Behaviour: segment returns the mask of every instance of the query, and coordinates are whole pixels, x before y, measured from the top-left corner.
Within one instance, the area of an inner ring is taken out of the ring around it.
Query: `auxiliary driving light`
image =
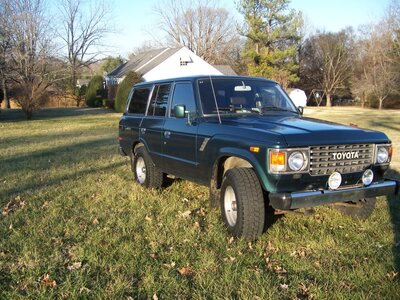
[[[367,186],[371,184],[373,180],[374,175],[372,170],[370,169],[366,169],[368,170],[365,170],[362,176],[362,181],[365,186]]]
[[[342,177],[340,173],[336,172],[335,172],[331,174],[328,180],[328,185],[330,189],[337,189],[340,185],[342,181]]]

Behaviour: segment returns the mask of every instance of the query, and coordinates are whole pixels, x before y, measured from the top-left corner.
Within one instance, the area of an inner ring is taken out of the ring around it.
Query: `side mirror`
[[[173,110],[174,112],[174,116],[177,118],[184,118],[185,116],[185,106],[183,105],[178,105],[174,106]]]
[[[297,109],[300,115],[303,115],[304,111],[304,107],[302,106],[298,106]]]

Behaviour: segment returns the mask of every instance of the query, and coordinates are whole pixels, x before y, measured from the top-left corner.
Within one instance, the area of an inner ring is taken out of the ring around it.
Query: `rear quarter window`
[[[135,114],[145,114],[147,103],[150,93],[151,89],[149,87],[146,87],[142,88],[136,88],[134,89],[130,100],[128,109],[128,113]]]

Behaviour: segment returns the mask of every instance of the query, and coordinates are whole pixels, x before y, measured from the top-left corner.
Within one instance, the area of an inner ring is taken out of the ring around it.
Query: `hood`
[[[367,143],[386,143],[390,141],[385,134],[381,132],[352,127],[321,120],[296,116],[268,115],[259,116],[253,115],[248,115],[231,118],[223,118],[222,123],[229,126],[253,128],[257,135],[268,132],[272,132],[281,135],[285,140],[288,147],[297,147],[315,145],[342,144]],[[268,135],[265,135],[266,140],[268,140]]]

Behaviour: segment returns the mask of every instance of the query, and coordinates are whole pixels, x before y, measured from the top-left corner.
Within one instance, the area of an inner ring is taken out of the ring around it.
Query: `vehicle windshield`
[[[297,109],[279,85],[273,82],[263,80],[239,78],[235,79],[229,78],[225,79],[221,78],[206,78],[198,80],[199,92],[204,115],[215,114],[239,114],[248,113],[265,114],[272,111],[287,111],[297,113]]]

